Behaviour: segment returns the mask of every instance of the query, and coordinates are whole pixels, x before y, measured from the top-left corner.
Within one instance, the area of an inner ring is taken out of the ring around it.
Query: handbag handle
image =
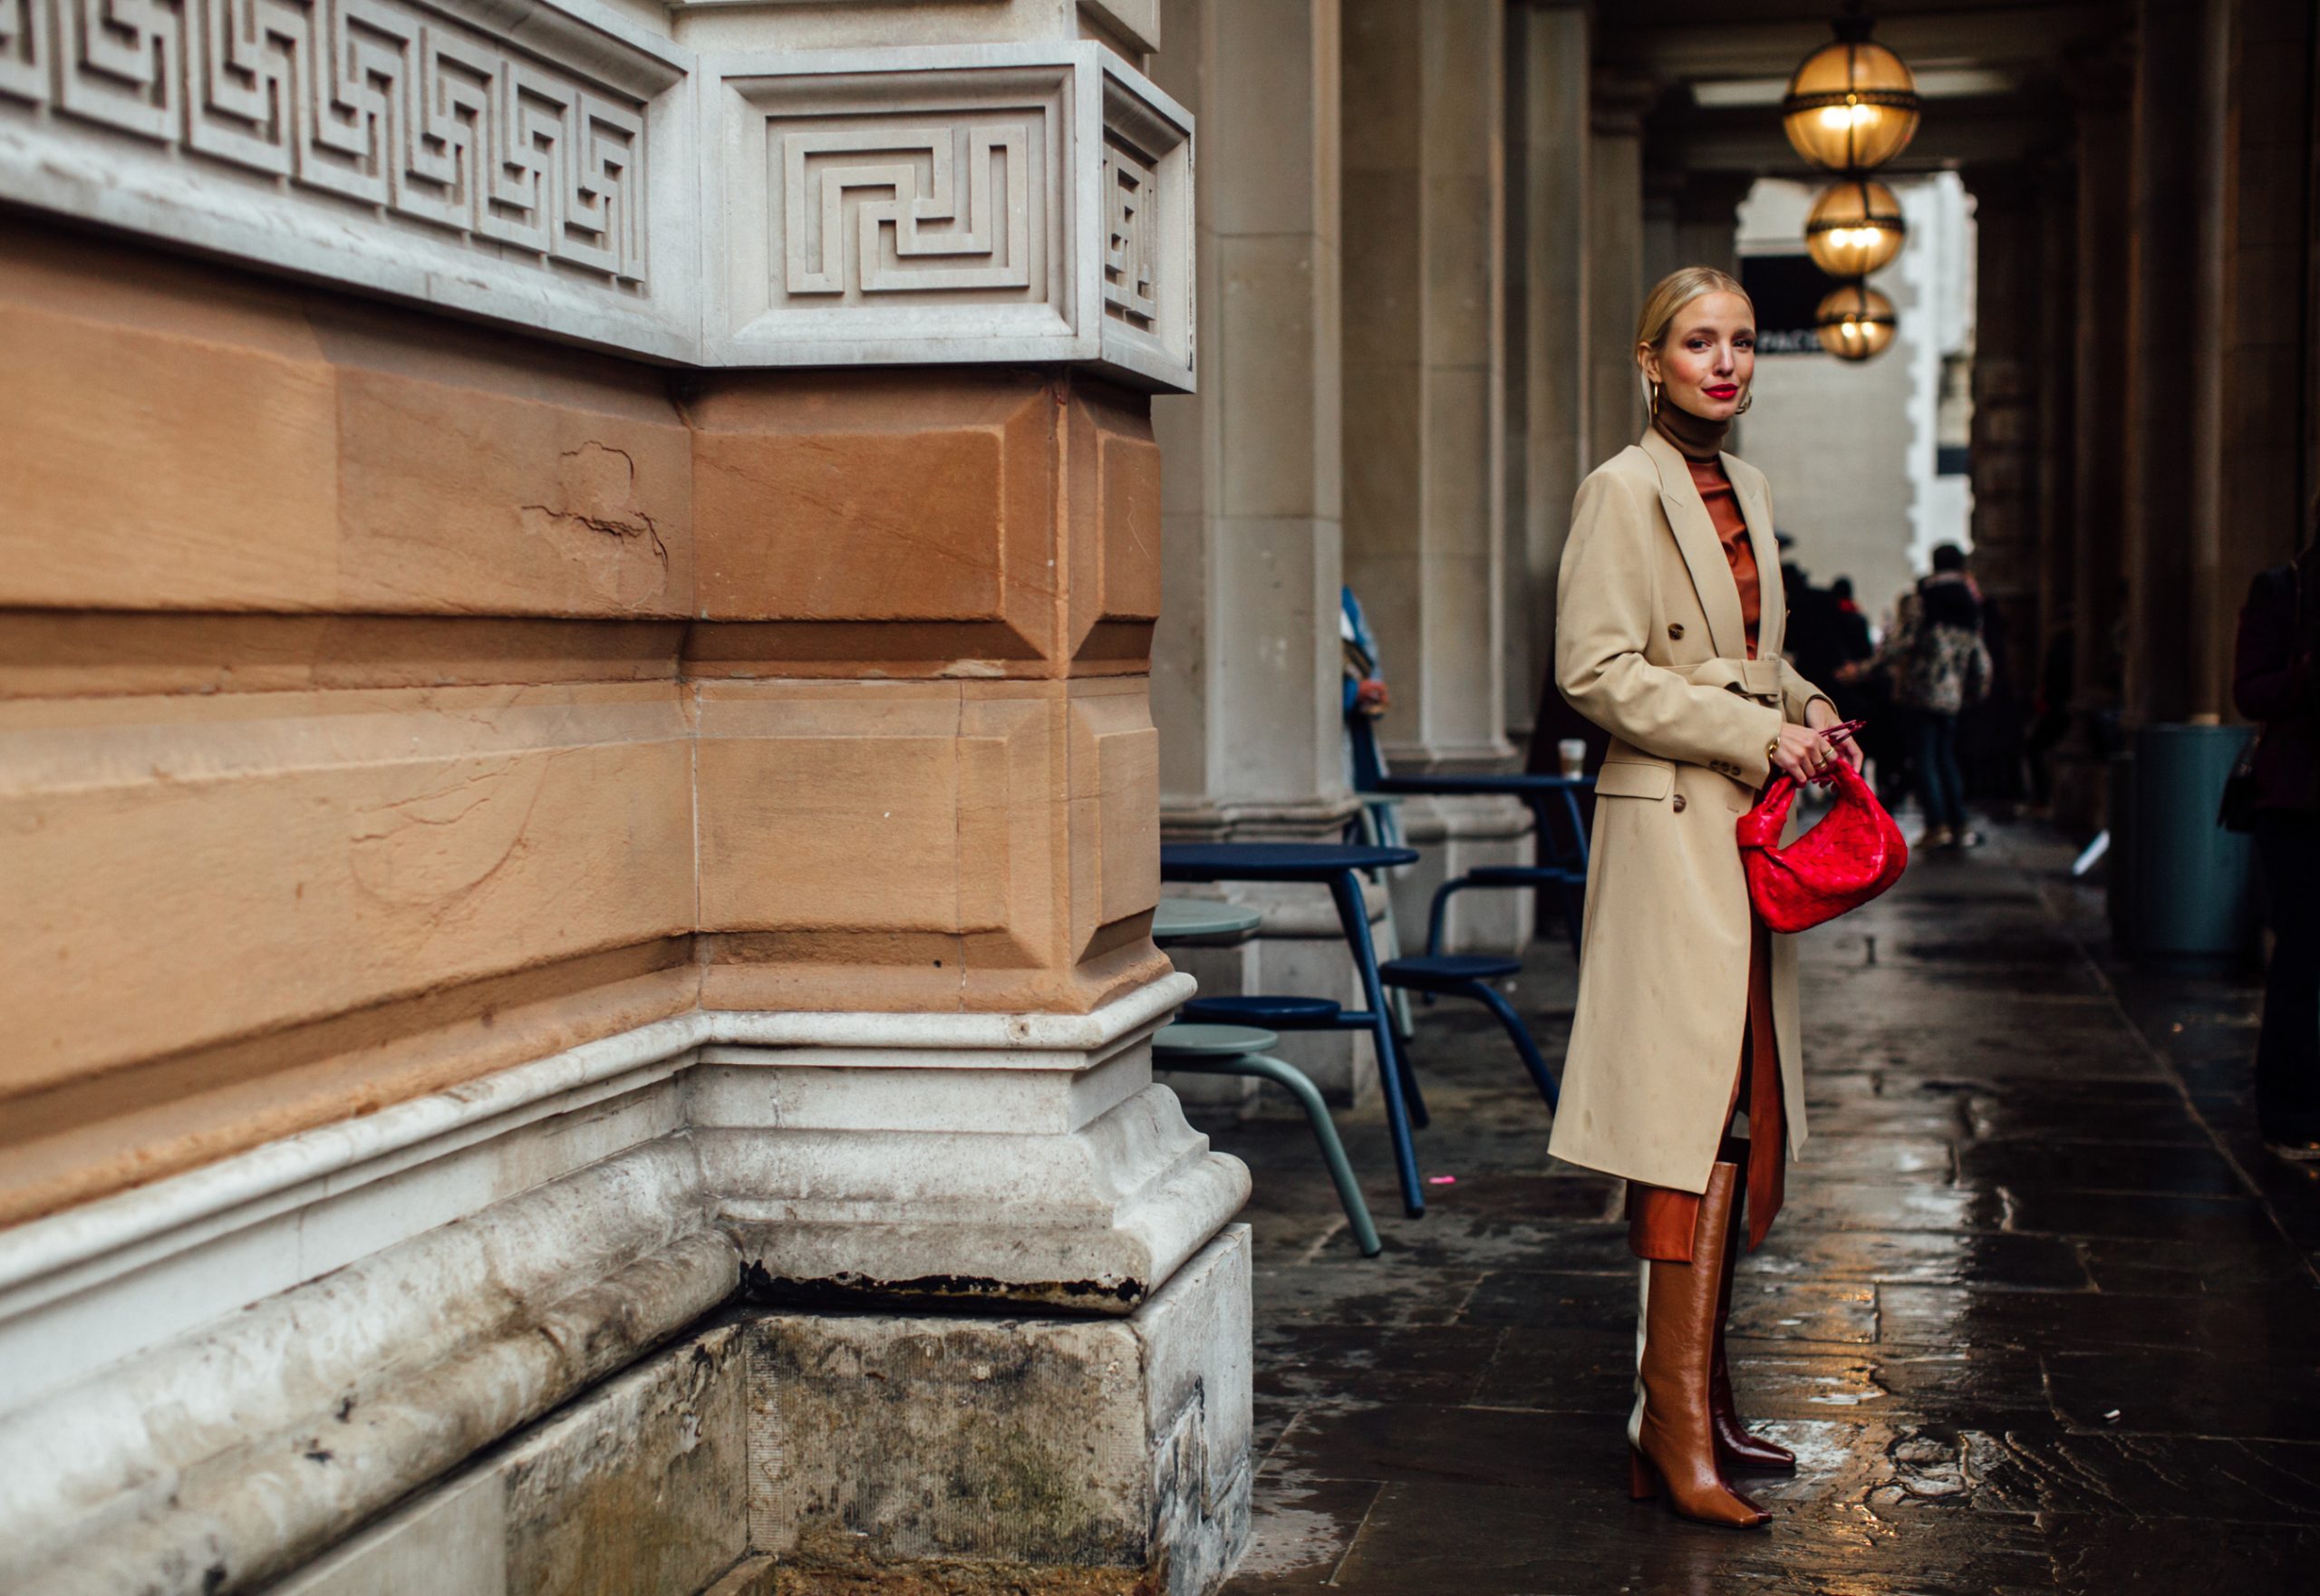
[[[1739,843],[1740,846],[1776,847],[1791,808],[1798,784],[1793,777],[1780,771],[1765,789],[1758,803],[1740,821]],[[1851,720],[1825,729],[1821,735],[1832,744],[1853,737],[1867,725],[1864,720]],[[1860,777],[1841,759],[1832,766],[1826,773],[1814,779],[1817,785],[1838,781],[1840,770],[1858,780]]]

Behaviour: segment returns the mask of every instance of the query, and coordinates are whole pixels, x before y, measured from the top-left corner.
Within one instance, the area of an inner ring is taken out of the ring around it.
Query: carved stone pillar
[[[1961,175],[1976,200],[1976,319],[1971,434],[1973,569],[1993,612],[1987,637],[2002,680],[2021,694],[2034,686],[2038,661],[2041,441],[2039,310],[2043,287],[2042,250],[2045,236],[2036,181],[2018,167],[1969,169]],[[1999,786],[1990,796],[2000,803],[2019,800],[2012,759],[1984,776]],[[2019,726],[1992,728],[2001,749],[2017,748]]]
[[[1587,276],[1589,418],[1585,468],[1590,469],[1637,440],[1646,421],[1633,351],[1636,324],[1644,293],[1642,121],[1657,93],[1649,83],[1598,68],[1591,84]]]
[[[1155,76],[1204,119],[1205,171],[1196,221],[1208,379],[1201,394],[1157,400],[1153,415],[1167,464],[1162,484],[1166,606],[1155,641],[1155,711],[1162,733],[1163,825],[1170,834],[1207,838],[1332,837],[1350,814],[1338,689],[1340,478],[1339,261],[1336,6],[1173,0],[1166,11],[1171,47],[1155,59]]]
[[[1155,716],[1161,733],[1162,829],[1173,838],[1334,840],[1357,809],[1348,782],[1340,706],[1341,440],[1339,24],[1336,4],[1171,0],[1155,77],[1201,117],[1205,148],[1197,222],[1206,379],[1203,393],[1157,400],[1154,418],[1166,464],[1162,488],[1166,603],[1155,643]],[[1237,947],[1182,949],[1176,958],[1210,991],[1334,992],[1355,1004],[1358,984],[1323,896],[1316,892],[1236,883],[1226,890],[1267,914],[1255,940]],[[1345,1032],[1284,1037],[1283,1051],[1342,1101],[1364,1097],[1376,1079],[1367,1038]],[[1256,1083],[1230,1077],[1184,1076],[1171,1082],[1187,1099],[1246,1099]]]
[[[1552,667],[1557,572],[1578,483],[1587,469],[1587,274],[1588,269],[1590,18],[1584,5],[1538,1],[1509,11],[1510,54],[1519,63],[1520,96],[1508,122],[1518,133],[1522,227],[1510,244],[1509,303],[1522,305],[1520,348],[1510,340],[1510,386],[1522,396],[1519,495],[1511,495],[1506,557],[1506,702],[1510,736],[1528,737]]]
[[[2199,437],[2194,412],[2202,404],[2197,331],[2201,322],[2198,218],[2205,38],[2200,0],[2142,0],[2138,8],[2132,119],[2132,247],[2126,325],[2131,374],[2123,459],[2128,634],[2124,700],[2129,724],[2180,721],[2193,711],[2193,570]]]
[[[123,11],[85,38],[86,5],[24,0],[0,58],[0,872],[23,933],[0,950],[0,1001],[23,1033],[0,1086],[0,1588],[53,1591],[566,1588],[613,1524],[644,1559],[618,1577],[683,1596],[779,1559],[787,1579],[868,1586],[933,1579],[1200,1592],[1218,1582],[1245,1534],[1250,1472],[1243,1168],[1211,1149],[1150,1073],[1149,1036],[1192,989],[1152,944],[1160,789],[1146,678],[1161,592],[1163,469],[1151,400],[1194,383],[1193,121],[1139,67],[1159,29],[1152,0],[970,6],[890,6],[515,7],[476,0],[282,0],[242,34],[208,3]],[[343,31],[362,70],[316,77]],[[624,1369],[687,1338],[701,1354]]]
[[[2311,270],[2310,241],[2296,227],[2296,214],[2313,212],[2312,119],[2315,80],[2314,11],[2296,0],[2242,0],[2229,7],[2217,47],[2222,55],[2222,101],[2228,112],[2216,118],[2221,186],[2217,220],[2218,411],[2215,537],[2211,570],[2201,571],[2204,643],[2197,665],[2199,710],[2237,720],[2230,700],[2231,656],[2238,612],[2255,573],[2291,558],[2311,529],[2307,517],[2316,479],[2303,461],[2305,430],[2314,425],[2313,400],[2304,390],[2311,337],[2283,308],[2298,303]]]
[[[1346,262],[1344,450],[1346,570],[1378,639],[1395,700],[1380,730],[1390,760],[1411,771],[1506,768],[1514,752],[1504,738],[1501,591],[1503,419],[1500,403],[1504,8],[1494,0],[1453,0],[1420,8],[1389,0],[1360,0],[1344,6],[1346,227],[1364,243]],[[1395,884],[1403,923],[1422,925],[1426,900],[1443,874],[1523,856],[1530,817],[1511,801],[1420,799],[1404,806],[1404,830],[1427,855]],[[1511,949],[1527,940],[1527,895],[1466,894],[1455,902],[1452,944]]]
[[[1696,170],[1689,173],[1676,202],[1678,266],[1703,265],[1737,275],[1737,208],[1753,189],[1756,179],[1752,173],[1715,170]]]
[[[2117,153],[2132,138],[2132,66],[2122,52],[2107,51],[2071,62],[2068,80],[2074,105],[2077,204],[2072,277],[2073,388],[2078,398],[2073,412],[2070,445],[2074,523],[2072,724],[2057,759],[2054,807],[2056,820],[2080,835],[2092,835],[2103,822],[2107,796],[2107,760],[2115,745],[2123,690],[2123,598],[2126,578],[2125,470],[2130,372],[2126,340],[2131,226],[2131,173]]]
[[[1754,178],[1749,173],[1716,170],[1686,170],[1648,163],[1644,169],[1644,257],[1641,283],[1647,288],[1675,269],[1704,265],[1737,275],[1737,208],[1753,188]]]
[[[1643,248],[1641,278],[1646,283],[1655,282],[1684,263],[1678,221],[1679,199],[1685,185],[1685,173],[1679,169],[1648,160],[1643,169],[1642,189]]]
[[[2075,164],[2064,158],[2054,158],[2039,170],[2041,234],[2036,336],[2039,369],[2037,468],[2038,529],[2037,658],[2028,664],[2038,673],[2023,681],[2025,696],[2047,684],[2047,663],[2072,647],[2080,525],[2073,499],[2075,479],[2072,455],[2076,408],[2074,311],[2077,288],[2078,184]],[[2066,701],[2048,703],[2047,714],[2068,716]],[[2054,753],[2046,754],[2048,777],[2053,774]]]

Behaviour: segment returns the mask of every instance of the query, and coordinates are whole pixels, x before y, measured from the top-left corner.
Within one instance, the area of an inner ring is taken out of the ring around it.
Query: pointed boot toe
[[[1745,1472],[1793,1474],[1797,1465],[1794,1452],[1750,1432],[1735,1424],[1729,1427],[1719,1426],[1716,1439],[1719,1462],[1728,1470]]]

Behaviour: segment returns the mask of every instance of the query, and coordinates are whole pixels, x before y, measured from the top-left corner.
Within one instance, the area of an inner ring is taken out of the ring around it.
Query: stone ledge
[[[716,1046],[874,1049],[885,1057],[848,1059],[855,1064],[918,1066],[954,1050],[971,1052],[976,1069],[1055,1069],[1055,1051],[1110,1052],[1115,1043],[1180,1006],[1195,989],[1190,977],[1174,973],[1088,1015],[888,1014],[827,1011],[772,1014],[702,1010],[655,1022],[360,1117],[308,1131],[192,1171],[0,1232],[0,1327],[28,1307],[74,1292],[327,1196],[334,1197],[551,1115],[571,1113],[687,1067]]]
[[[21,22],[0,62],[0,198],[187,249],[650,360],[701,367],[1069,363],[1149,390],[1191,392],[1194,382],[1193,123],[1188,114],[1109,48],[1092,41],[697,53],[596,0],[284,0],[256,21],[219,22],[214,0],[107,14],[105,39],[86,39],[84,0],[18,0]],[[360,84],[318,68],[341,37],[363,53]]]

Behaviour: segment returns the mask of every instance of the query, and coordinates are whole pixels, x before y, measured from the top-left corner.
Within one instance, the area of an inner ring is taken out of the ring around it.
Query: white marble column
[[[1336,0],[1168,0],[1154,77],[1204,120],[1196,224],[1205,381],[1200,394],[1155,401],[1154,424],[1163,449],[1164,608],[1154,649],[1154,716],[1160,732],[1163,834],[1176,839],[1335,840],[1357,808],[1348,784],[1339,688],[1341,436],[1339,16]],[[1226,890],[1266,914],[1256,938],[1239,946],[1178,949],[1173,957],[1210,992],[1328,993],[1358,1003],[1352,966],[1324,892],[1235,884]],[[1281,1050],[1341,1101],[1365,1097],[1376,1080],[1368,1039],[1348,1032],[1285,1037]],[[1206,1076],[1170,1078],[1190,1100],[1246,1099],[1254,1081]]]
[[[1587,276],[1589,396],[1586,464],[1589,469],[1637,440],[1645,420],[1632,351],[1636,321],[1647,285],[1644,280],[1643,118],[1654,93],[1648,83],[1598,70],[1591,83]]]
[[[1509,430],[1519,469],[1509,471],[1512,501],[1507,517],[1505,692],[1510,737],[1529,737],[1552,659],[1556,576],[1577,485],[1587,470],[1586,281],[1589,239],[1590,24],[1586,6],[1564,0],[1539,0],[1509,11],[1509,50],[1517,65],[1509,81],[1520,92],[1508,121],[1513,141],[1508,167],[1521,180],[1510,196],[1510,217],[1520,216],[1520,231],[1509,250],[1509,417],[1519,397],[1520,431]]]
[[[1176,837],[1309,838],[1334,835],[1350,811],[1339,709],[1338,593],[1340,580],[1339,291],[1337,34],[1335,0],[1170,0],[1154,77],[1204,118],[1196,227],[1205,382],[1202,393],[1155,401],[1153,423],[1163,449],[1164,610],[1155,646],[1154,712],[1160,730],[1164,828]]]
[[[1501,526],[1504,438],[1502,352],[1504,8],[1494,0],[1449,0],[1419,8],[1393,0],[1355,0],[1345,6],[1345,211],[1348,241],[1345,304],[1346,571],[1378,638],[1394,702],[1380,729],[1388,759],[1406,772],[1504,769],[1514,754],[1504,736]],[[1529,815],[1511,801],[1416,799],[1404,807],[1404,831],[1427,857],[1396,883],[1397,910],[1406,924],[1420,925],[1426,897],[1444,874],[1527,857]],[[1530,910],[1526,895],[1494,893],[1462,896],[1449,931],[1452,946],[1513,948],[1526,938]]]

